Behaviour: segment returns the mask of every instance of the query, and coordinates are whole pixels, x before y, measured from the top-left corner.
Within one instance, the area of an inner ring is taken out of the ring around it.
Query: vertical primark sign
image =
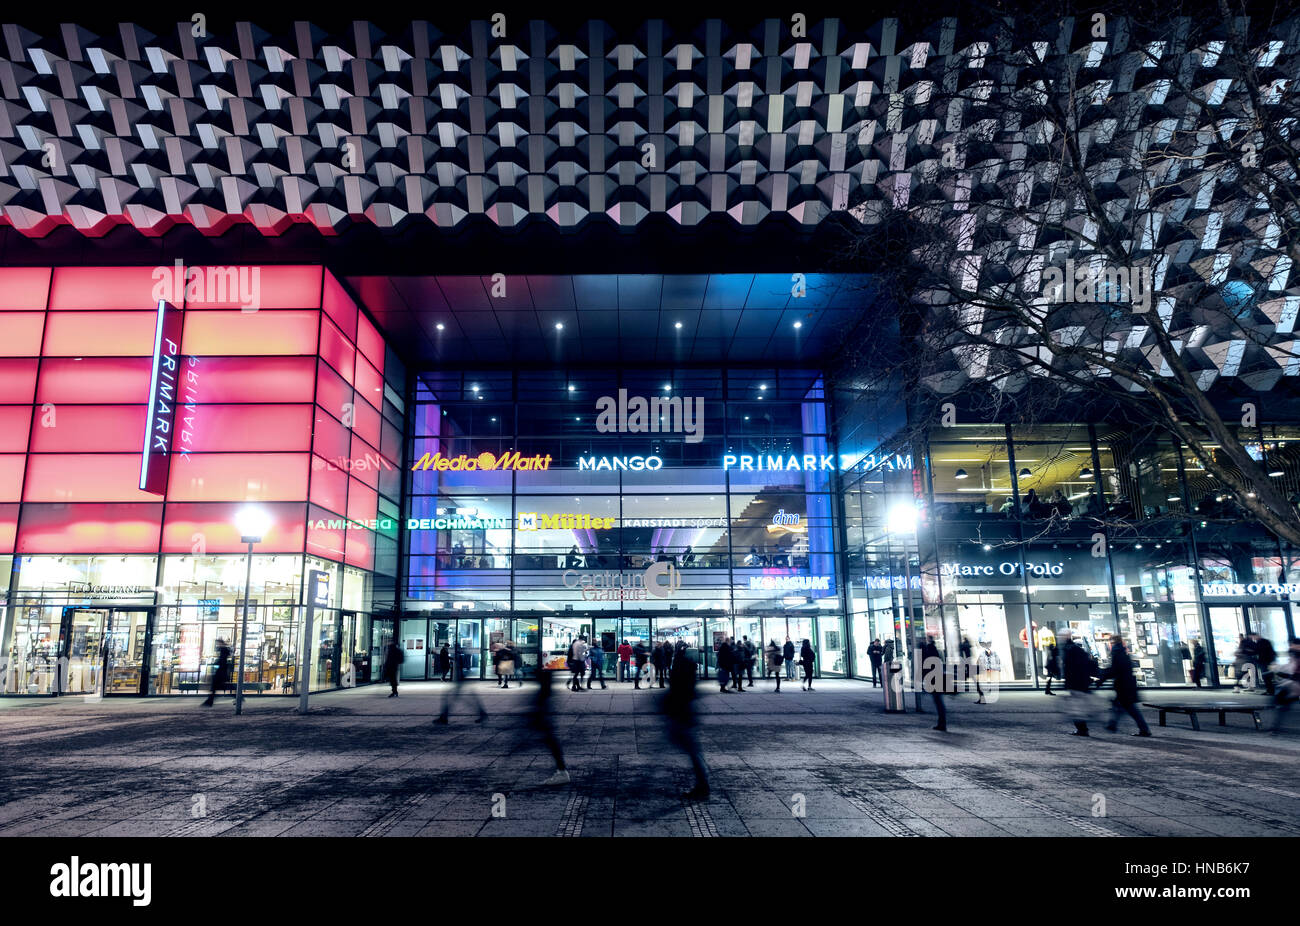
[[[142,453],[139,488],[152,494],[164,495],[170,458],[174,436],[174,417],[180,382],[179,347],[181,339],[182,315],[180,310],[160,298],[158,302],[152,361],[148,408]]]

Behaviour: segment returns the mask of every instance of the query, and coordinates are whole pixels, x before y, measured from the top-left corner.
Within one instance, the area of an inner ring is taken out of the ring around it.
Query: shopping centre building
[[[441,33],[426,24],[182,30],[5,27],[0,53],[0,554],[4,586],[0,691],[7,696],[193,694],[206,688],[220,637],[245,654],[248,690],[266,696],[327,688],[375,681],[389,641],[404,650],[403,679],[439,678],[442,649],[466,655],[471,677],[490,677],[493,648],[512,643],[525,676],[560,662],[575,635],[611,644],[684,640],[711,674],[721,638],[813,644],[822,677],[869,677],[869,643],[893,638],[902,651],[932,634],[952,659],[966,636],[999,684],[1042,686],[1046,649],[1067,629],[1105,662],[1114,634],[1129,639],[1148,685],[1189,685],[1195,646],[1206,648],[1211,682],[1232,684],[1238,635],[1258,630],[1277,644],[1294,633],[1295,550],[1230,510],[1196,460],[1169,439],[1063,407],[1055,423],[928,424],[904,388],[886,388],[847,361],[864,332],[889,328],[894,309],[866,269],[835,258],[831,221],[873,198],[903,196],[939,145],[922,86],[952,61],[975,76],[989,68],[977,40],[946,20],[931,27],[824,20],[800,32],[774,19],[749,27],[522,23],[503,40],[488,21]],[[1208,343],[1205,388],[1257,399],[1261,414],[1241,434],[1291,492],[1300,492],[1300,410],[1291,399],[1300,364],[1281,358],[1262,376],[1225,337]],[[1284,274],[1257,303],[1277,332],[1290,331],[1298,305]],[[250,549],[235,520],[253,504],[270,523]],[[1220,206],[1208,193],[1179,215],[1188,226]],[[328,598],[307,602],[310,574],[327,575]],[[1029,490],[1069,501],[1049,512],[1027,503]],[[1087,67],[1121,69],[1103,41]],[[1214,247],[1204,242],[1178,251],[1189,266]]]

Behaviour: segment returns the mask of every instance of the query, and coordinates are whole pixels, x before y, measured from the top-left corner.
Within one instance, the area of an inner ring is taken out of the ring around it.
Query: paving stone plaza
[[[687,760],[667,742],[656,691],[612,683],[607,691],[555,692],[555,725],[573,776],[569,786],[543,787],[553,768],[548,752],[526,729],[533,685],[502,692],[489,682],[474,686],[489,714],[481,725],[466,701],[447,727],[433,726],[445,689],[438,681],[404,685],[395,700],[380,685],[313,696],[310,716],[296,714],[296,699],[250,700],[242,717],[234,716],[231,698],[206,711],[197,699],[4,701],[0,705],[0,737],[7,773],[0,782],[0,834],[7,836],[990,836],[1293,836],[1300,833],[1300,786],[1293,780],[1300,739],[1295,728],[1270,736],[1271,711],[1258,733],[1248,715],[1228,715],[1225,728],[1209,713],[1195,732],[1184,716],[1171,716],[1163,729],[1148,709],[1153,738],[1137,738],[1127,717],[1115,734],[1096,724],[1089,739],[1069,736],[1064,699],[1033,692],[1002,692],[996,704],[974,704],[974,694],[949,698],[949,733],[933,731],[934,713],[884,714],[881,691],[861,682],[819,681],[813,693],[787,683],[779,696],[762,680],[738,697],[701,687],[699,732],[714,783],[708,801],[684,802],[679,795],[691,782]],[[1180,692],[1177,700],[1223,700],[1224,694]],[[1263,696],[1238,694],[1232,700],[1267,707]]]

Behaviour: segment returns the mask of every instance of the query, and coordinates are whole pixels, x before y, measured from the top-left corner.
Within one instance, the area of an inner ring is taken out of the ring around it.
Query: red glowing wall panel
[[[157,553],[163,505],[159,503],[135,504],[23,504],[15,552],[24,555],[49,554],[102,554]]]
[[[23,501],[44,502],[106,502],[155,500],[153,496],[139,490],[140,456],[138,452],[133,454],[32,454],[28,457],[27,478]]]
[[[283,451],[308,449],[311,441],[311,405],[202,405],[195,408],[192,415],[182,407],[178,412],[178,429],[180,415],[192,416],[194,426],[187,432],[192,436],[187,447],[193,452],[218,451]]]
[[[310,500],[314,505],[318,505],[332,512],[340,513],[346,511],[346,500],[348,485],[348,478],[346,471],[320,457],[313,455],[312,462]]]
[[[13,357],[28,357],[39,356],[41,352],[41,343],[45,319],[43,312],[0,312],[0,356]]]
[[[32,433],[30,450],[34,453],[111,452],[140,453],[145,429],[146,406],[129,406],[77,405],[53,405],[49,410],[37,409],[36,425]]]
[[[358,393],[358,400],[355,402],[353,428],[362,438],[375,447],[379,446],[381,434],[381,424],[382,418],[379,412]]]
[[[350,340],[355,339],[358,311],[355,303],[347,294],[343,286],[327,271],[324,275],[323,298],[323,308],[327,314],[339,327],[345,336]]]
[[[353,463],[351,473],[372,488],[378,489],[378,470],[385,467],[384,461],[375,459],[380,456],[377,450],[368,444],[354,433],[350,452]]]
[[[214,356],[283,355],[316,354],[319,311],[313,310],[295,310],[246,312],[223,310],[186,313],[182,353],[201,357]]]
[[[378,371],[363,358],[357,359],[355,385],[357,393],[363,397],[375,407],[381,407],[383,403],[383,380]]]
[[[353,401],[353,389],[345,381],[321,361],[318,365],[316,401],[336,418],[343,421],[351,421],[353,417],[352,405]]]
[[[366,529],[351,527],[347,529],[345,544],[345,562],[349,565],[368,570],[373,569],[374,561],[374,533]]]
[[[247,545],[241,542],[239,532],[233,523],[241,503],[168,503],[162,534],[162,552],[167,553],[195,553],[197,547],[209,554],[247,552]],[[255,548],[255,553],[301,553],[304,548],[305,530],[304,517],[306,504],[298,503],[262,505],[272,525]]]
[[[146,266],[140,267],[88,268],[81,267],[54,268],[50,297],[50,309],[89,310],[143,310],[156,308],[158,297],[155,293],[156,284],[165,279],[159,267]],[[173,265],[167,265],[165,269],[171,272]]]
[[[311,504],[308,508],[308,527],[306,535],[306,553],[334,561],[341,561],[344,556],[345,519],[315,506]]]
[[[0,504],[0,554],[9,554],[14,552],[17,529],[17,524],[20,506],[16,504]]]
[[[84,312],[49,312],[47,318],[43,351],[44,356],[90,356],[109,357],[152,356],[156,322],[156,312]]]
[[[274,403],[311,402],[314,397],[317,360],[312,357],[202,357],[192,364],[186,359],[187,386],[192,386],[199,403],[269,402]]]
[[[50,268],[0,268],[0,311],[15,310],[44,310],[47,306],[48,295],[51,273]]]
[[[350,519],[361,521],[377,518],[378,493],[372,489],[356,478],[351,478],[348,493],[347,514]]]
[[[353,383],[356,352],[352,345],[347,341],[334,323],[325,317],[322,321],[321,333],[320,354],[348,383]]]
[[[74,403],[147,404],[149,394],[151,358],[105,358],[87,357],[80,360],[69,358],[48,358],[42,361],[36,399],[37,404],[50,403],[55,404]]]
[[[31,421],[32,409],[31,405],[14,405],[12,406],[0,406],[0,452],[26,452]]]
[[[173,456],[167,494],[168,501],[305,501],[307,497],[307,481],[309,466],[309,453],[194,453],[187,457]]]
[[[336,467],[342,469],[346,469],[351,443],[351,435],[349,429],[336,420],[323,409],[317,407],[315,411],[315,431],[312,448],[315,452]]]
[[[21,500],[22,493],[24,466],[27,457],[23,454],[5,454],[0,456],[0,502],[17,502]]]
[[[358,319],[357,346],[361,353],[381,374],[384,368],[385,350],[384,341],[376,328],[364,315],[360,315]]]
[[[256,306],[260,309],[318,309],[321,305],[322,268],[318,266],[229,265],[220,267],[196,266],[198,273],[191,275],[187,269],[186,309],[224,309],[245,304]],[[254,296],[248,303],[243,303],[241,296]]]
[[[0,402],[8,403],[31,404],[34,395],[38,361],[33,359],[0,359]]]

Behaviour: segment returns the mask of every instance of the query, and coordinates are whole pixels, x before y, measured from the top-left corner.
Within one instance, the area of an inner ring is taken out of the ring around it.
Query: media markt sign
[[[548,470],[553,460],[553,456],[538,454],[526,457],[516,450],[498,455],[486,451],[471,457],[463,453],[451,458],[445,457],[439,452],[431,455],[427,452],[411,467],[412,471],[433,469],[437,471],[493,471],[497,470],[540,471]]]
[[[610,571],[582,573],[572,570],[566,570],[562,577],[566,588],[580,590],[583,601],[613,601],[646,600],[650,597],[661,598],[671,598],[682,585],[680,570],[668,562],[657,562],[639,572],[627,573]]]

